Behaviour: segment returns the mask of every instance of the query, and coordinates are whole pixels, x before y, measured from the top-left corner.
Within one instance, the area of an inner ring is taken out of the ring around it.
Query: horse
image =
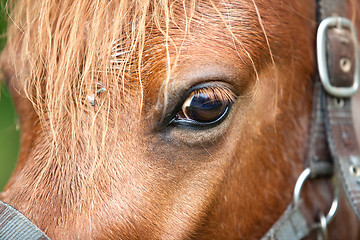
[[[304,169],[309,140],[316,69],[315,41],[317,24],[317,3],[312,0],[116,0],[109,1],[81,0],[19,0],[8,2],[9,22],[6,46],[1,56],[1,68],[19,116],[21,128],[21,145],[17,165],[0,199],[16,208],[52,239],[259,239],[272,227],[293,200],[293,190],[299,176]],[[332,182],[328,177],[307,181],[302,192],[306,218],[312,223],[320,222],[319,212],[327,213],[333,198]],[[341,190],[337,213],[327,228],[329,239],[360,239],[360,224]],[[355,94],[352,106],[357,136],[360,140],[360,94]],[[359,26],[358,2],[348,0],[346,15]],[[309,240],[317,236],[317,231],[310,231]]]

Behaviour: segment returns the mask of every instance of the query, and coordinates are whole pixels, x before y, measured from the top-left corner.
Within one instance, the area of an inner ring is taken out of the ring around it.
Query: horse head
[[[152,1],[117,0],[109,1],[38,0],[34,1],[18,1],[12,6],[7,45],[1,56],[1,64],[21,122],[21,146],[17,167],[0,198],[23,213],[50,237],[56,239],[189,239],[253,239],[262,237],[281,215],[292,200],[293,187],[304,166],[309,136],[315,71],[316,1],[275,0],[177,1],[156,0]],[[306,188],[305,199],[311,207],[307,214],[311,216],[331,203],[331,185],[327,179]],[[345,238],[355,238],[360,226],[345,203],[340,206],[338,215],[332,223],[330,233]],[[354,18],[356,13],[349,11],[349,18]],[[352,227],[344,226],[345,218]],[[317,203],[313,205],[311,200],[317,198]]]

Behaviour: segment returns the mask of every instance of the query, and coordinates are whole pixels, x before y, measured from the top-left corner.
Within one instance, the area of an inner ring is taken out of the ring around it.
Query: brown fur
[[[304,163],[308,133],[315,62],[314,58],[315,16],[315,1],[275,0],[210,1],[124,0],[109,1],[67,0],[24,0],[16,3],[11,15],[7,46],[1,59],[22,125],[21,149],[18,164],[1,198],[16,207],[53,239],[255,239],[261,237],[279,217],[292,199],[292,189]],[[180,100],[186,90],[197,83],[214,80],[227,82],[238,96],[226,120],[216,127],[205,130],[198,130],[165,126],[161,123]],[[339,219],[330,233],[345,239],[356,239],[359,225],[343,204]],[[97,90],[98,82],[108,90],[96,96],[96,106],[91,106],[85,97]],[[331,197],[325,194],[315,188],[308,193],[318,195],[321,201],[329,202]],[[348,227],[341,223],[351,219],[353,231],[344,231]]]

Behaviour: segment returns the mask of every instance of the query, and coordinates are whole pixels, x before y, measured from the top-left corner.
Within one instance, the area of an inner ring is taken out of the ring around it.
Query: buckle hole
[[[351,60],[349,58],[343,57],[345,58],[341,58],[339,62],[340,68],[344,73],[348,73],[351,70],[352,64]]]
[[[335,107],[340,108],[342,108],[344,105],[344,99],[340,98],[334,98],[334,103]]]
[[[356,165],[351,165],[349,169],[350,172],[352,176],[356,177],[360,177],[360,167]]]

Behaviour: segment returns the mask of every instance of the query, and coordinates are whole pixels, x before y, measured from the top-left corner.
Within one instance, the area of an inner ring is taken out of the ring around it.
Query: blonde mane
[[[165,104],[168,100],[167,90],[172,71],[183,48],[184,41],[191,37],[191,28],[197,25],[204,16],[198,13],[196,8],[213,8],[214,16],[219,15],[234,39],[234,44],[239,46],[239,56],[256,70],[255,62],[247,49],[255,49],[250,44],[260,45],[265,40],[270,51],[269,39],[265,36],[260,42],[242,43],[232,32],[229,12],[221,13],[213,2],[209,6],[195,0],[184,1],[180,3],[173,3],[166,0],[142,0],[94,1],[80,0],[75,2],[71,0],[48,1],[20,1],[10,5],[11,19],[8,35],[8,52],[14,55],[17,74],[27,77],[22,80],[24,92],[31,101],[39,117],[42,128],[48,135],[49,147],[48,152],[55,160],[60,149],[65,148],[70,157],[78,154],[78,144],[90,148],[85,158],[93,159],[103,152],[106,138],[113,134],[109,123],[116,127],[119,123],[113,113],[119,108],[126,108],[126,99],[131,95],[139,96],[138,103],[142,106],[147,89],[158,86],[160,90],[159,97]],[[181,38],[180,44],[174,42],[170,36],[168,31],[176,32]],[[246,7],[245,11],[258,15],[258,8]],[[158,76],[163,76],[164,81],[157,83],[158,79],[152,79],[155,70]],[[68,146],[59,146],[59,143],[69,142]],[[264,28],[262,23],[251,28]],[[99,89],[107,90],[96,94]],[[140,106],[138,114],[143,110]],[[245,34],[251,34],[251,29]],[[273,62],[273,56],[269,54]]]
[[[133,1],[129,0],[113,1],[89,1],[85,0],[75,1],[69,0],[55,1],[20,1],[10,4],[11,20],[8,32],[8,53],[13,55],[16,60],[15,66],[18,75],[26,76],[21,83],[25,94],[31,101],[39,118],[40,129],[47,134],[46,138],[48,148],[45,152],[49,159],[56,159],[62,167],[65,155],[58,156],[59,152],[65,151],[70,159],[74,159],[79,153],[79,146],[87,148],[85,159],[94,159],[90,172],[94,173],[98,166],[104,165],[105,144],[114,133],[114,127],[120,124],[114,112],[118,109],[127,107],[126,98],[135,95],[139,96],[139,105],[143,104],[144,88],[152,84],[148,78],[144,83],[148,71],[155,71],[145,64],[150,51],[167,52],[167,61],[159,59],[155,70],[169,75],[171,66],[168,47],[170,43],[168,32],[170,22],[179,9],[174,9],[167,0],[151,1]],[[191,21],[195,5],[194,1],[183,2],[183,9],[193,9],[186,13],[187,22]],[[151,40],[163,38],[156,47],[145,43],[150,38],[146,34],[151,34]],[[41,171],[38,184],[42,181],[42,173],[50,171],[50,162]],[[100,94],[95,93],[100,89],[104,89]],[[162,86],[166,88],[167,82]]]

